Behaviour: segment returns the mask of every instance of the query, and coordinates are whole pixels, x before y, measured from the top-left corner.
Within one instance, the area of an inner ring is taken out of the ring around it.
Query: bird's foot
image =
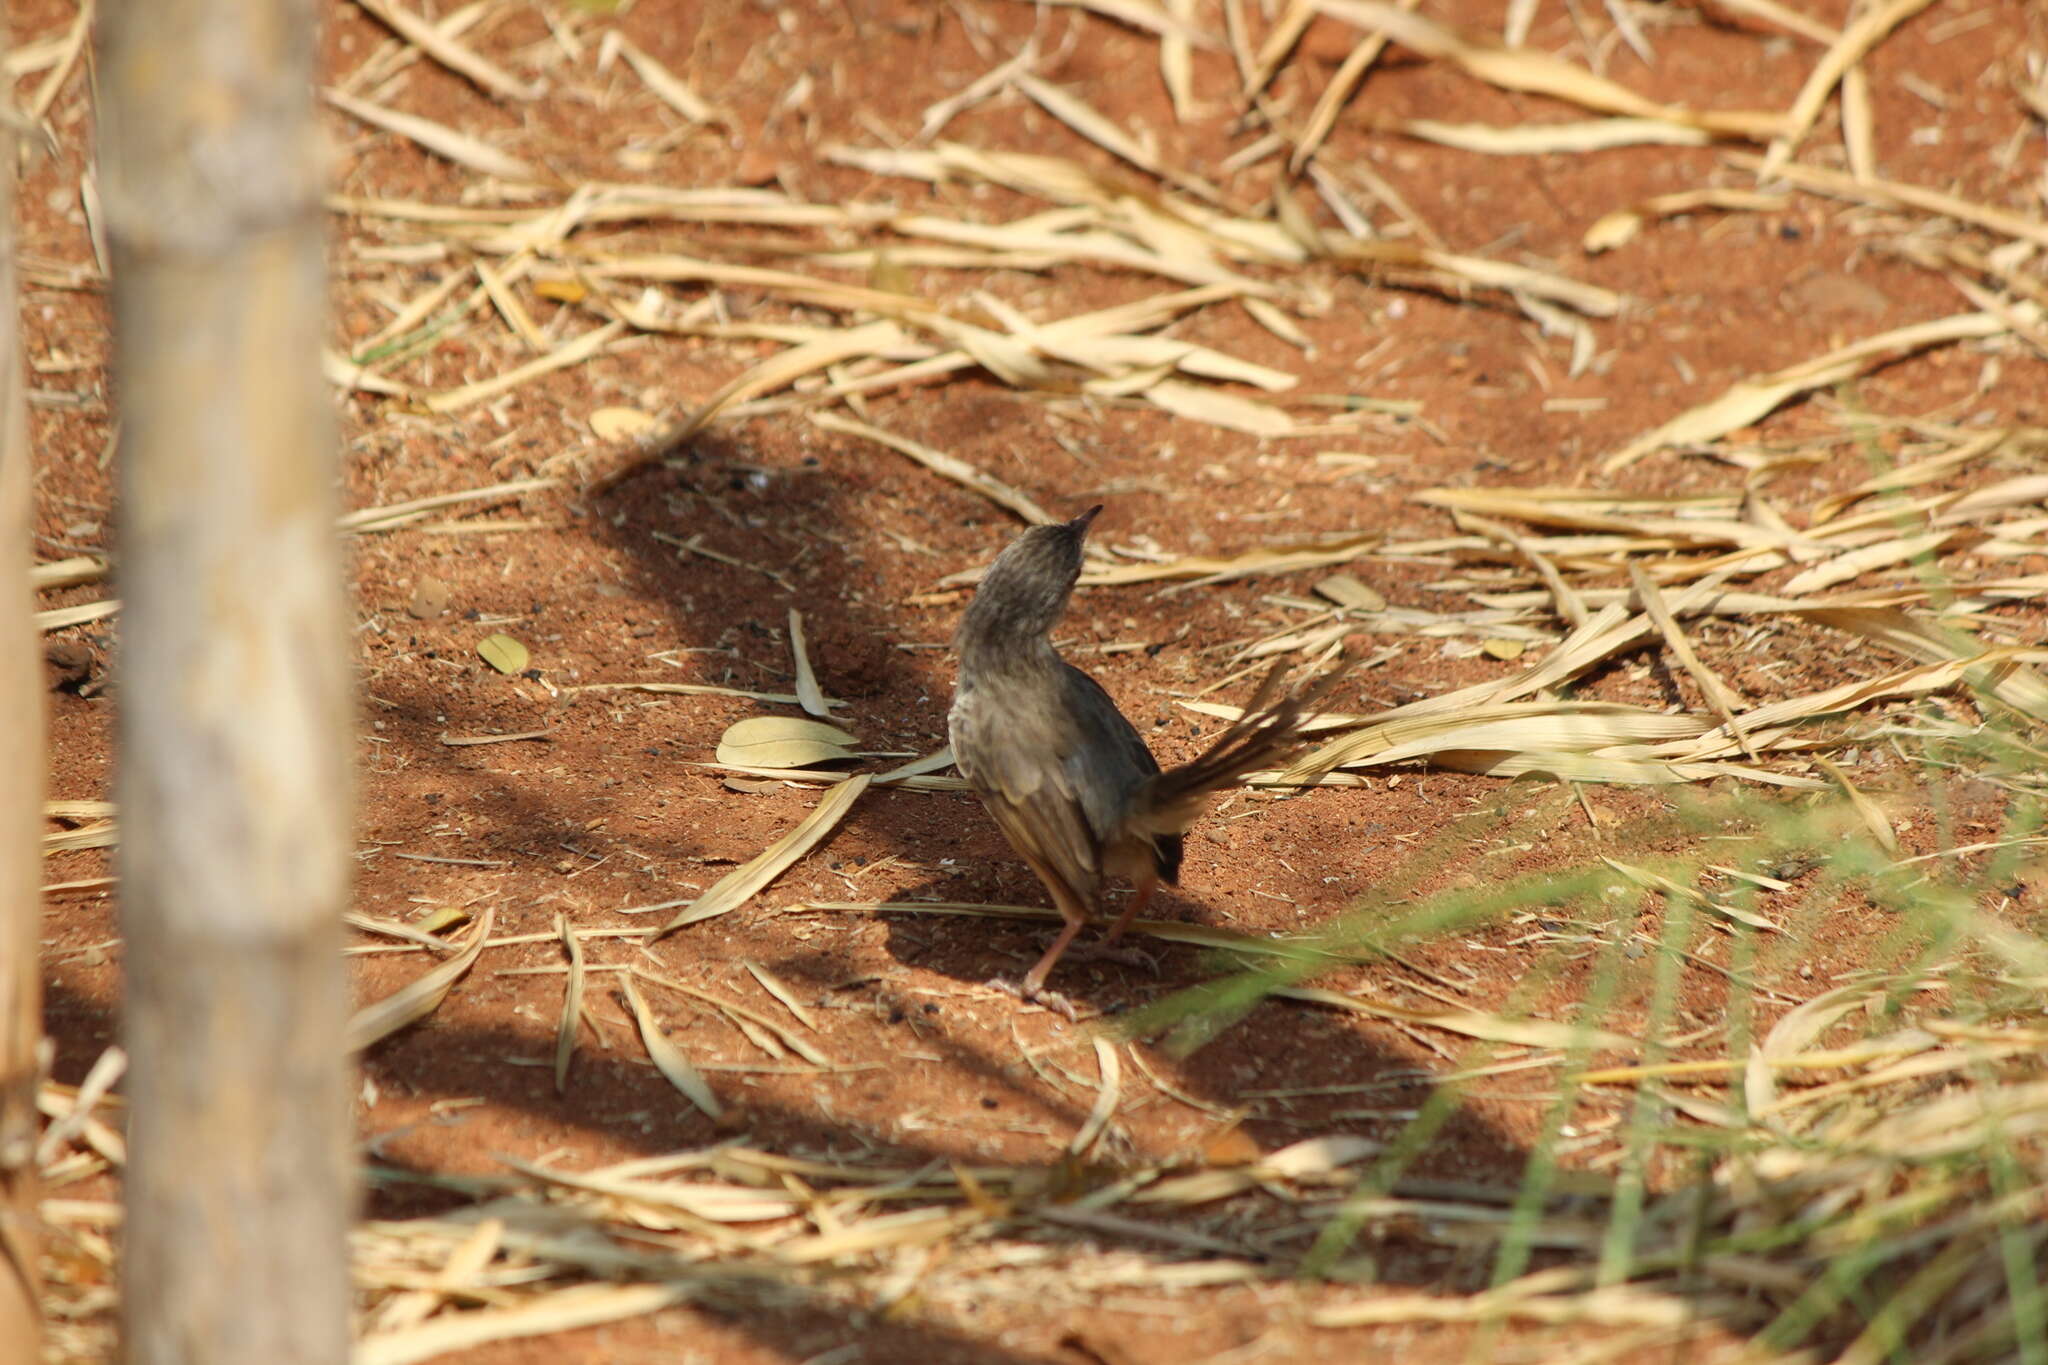
[[[987,980],[985,985],[1028,1003],[1035,1004],[1072,1022],[1077,1020],[1075,1005],[1066,997],[1042,986],[1034,986],[1028,980],[1020,982],[998,977]]]

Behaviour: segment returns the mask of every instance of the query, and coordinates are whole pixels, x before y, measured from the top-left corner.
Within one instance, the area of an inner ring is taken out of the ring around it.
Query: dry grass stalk
[[[1717,187],[1705,187],[1653,197],[1630,207],[1603,215],[1582,236],[1581,245],[1588,253],[1599,253],[1619,247],[1635,237],[1648,220],[1692,213],[1703,208],[1731,211],[1772,213],[1786,211],[1791,205],[1790,196]]]
[[[1856,15],[1818,61],[1784,118],[1782,129],[1773,139],[1758,171],[1759,179],[1767,179],[1786,163],[1818,116],[1830,93],[1846,72],[1902,22],[1928,6],[1933,0],[1891,0],[1889,4],[1866,8]]]
[[[684,995],[712,1006],[753,1039],[759,1034],[774,1038],[776,1045],[796,1054],[814,1066],[838,1069],[838,1064],[814,1045],[769,1017],[739,1004],[725,1000],[668,976],[636,967],[632,971],[640,980]],[[773,1047],[763,1047],[773,1055],[778,1055]]]
[[[1333,566],[1351,562],[1368,554],[1384,542],[1378,534],[1360,533],[1312,542],[1285,543],[1226,556],[1190,555],[1159,562],[1085,566],[1080,582],[1084,586],[1108,586],[1152,582],[1186,582],[1203,586],[1245,577]],[[956,575],[941,581],[945,585],[972,579]]]
[[[677,113],[696,123],[720,123],[731,127],[731,118],[708,103],[690,86],[616,30],[610,30],[602,41],[599,66],[601,70],[611,52],[623,56],[650,91]]]
[[[1056,920],[1058,911],[1045,907],[933,901],[877,902],[806,901],[790,906],[785,913],[848,913],[925,914],[997,919]],[[1140,918],[1132,921],[1126,931],[1173,943],[1266,956],[1288,956],[1299,950],[1287,941],[1186,922]]]
[[[42,838],[42,852],[45,857],[58,853],[112,847],[118,843],[118,824],[110,819],[96,822],[75,830],[45,834]]]
[[[2048,222],[1977,203],[1951,194],[1901,182],[1881,180],[1859,180],[1842,173],[1797,163],[1787,163],[1774,168],[1773,177],[1814,193],[1878,206],[1910,208],[1937,218],[1968,223],[2011,238],[2048,246]],[[1744,170],[1759,170],[1764,161],[1750,154],[1730,153],[1728,163]]]
[[[487,93],[503,98],[523,101],[539,98],[542,88],[534,83],[522,81],[423,19],[390,0],[355,0],[358,5],[436,61],[471,80]]]
[[[1099,1082],[1096,1100],[1086,1118],[1067,1145],[1067,1152],[1074,1157],[1085,1157],[1101,1137],[1115,1113],[1121,1093],[1121,1061],[1117,1045],[1098,1035],[1093,1041],[1098,1066]]]
[[[1150,0],[1034,0],[1035,3],[1047,3],[1084,10],[1125,25],[1161,36],[1175,35],[1197,47],[1212,49],[1219,45],[1214,37],[1197,27],[1193,27]]]
[[[1221,196],[1213,186],[1195,176],[1164,163],[1112,121],[1070,91],[1046,81],[1028,72],[1020,72],[1012,81],[1014,87],[1042,106],[1046,111],[1092,142],[1135,166],[1211,203],[1221,203]]]
[[[768,969],[750,960],[742,964],[761,986],[806,1027],[815,1032],[820,1032],[817,1020],[806,1007],[802,1005],[793,989]]]
[[[363,122],[412,141],[428,151],[480,173],[514,181],[530,182],[538,178],[534,169],[525,162],[464,133],[428,119],[379,106],[330,87],[321,94],[331,104]]]
[[[540,376],[577,365],[601,353],[627,330],[627,323],[613,321],[570,340],[532,361],[490,378],[427,396],[424,401],[429,410],[439,413],[455,412],[507,392]]]
[[[62,560],[37,563],[30,569],[30,584],[33,591],[48,591],[102,580],[110,571],[110,561],[102,555],[76,555]]]
[[[1670,122],[1724,136],[1761,140],[1782,131],[1783,119],[1775,114],[1746,111],[1698,111],[1658,104],[1606,79],[1544,53],[1526,49],[1505,49],[1457,34],[1435,22],[1378,0],[1316,0],[1317,8],[1328,15],[1363,28],[1379,31],[1423,56],[1452,61],[1474,77],[1505,90],[1543,95],[1612,114]]]
[[[1467,256],[1409,243],[1382,241],[1346,241],[1334,251],[1339,259],[1368,267],[1435,271],[1463,284],[1504,291],[1522,291],[1562,305],[1591,317],[1612,317],[1621,311],[1624,299],[1611,291],[1530,267],[1479,257]]]
[[[1339,115],[1387,44],[1387,35],[1376,32],[1354,47],[1319,96],[1306,126],[1297,139],[1289,160],[1289,172],[1298,176],[1334,127]],[[1420,0],[1394,0],[1400,11],[1413,13]],[[1313,13],[1313,6],[1302,6],[1305,12]]]
[[[106,599],[69,607],[49,609],[33,613],[32,620],[35,630],[44,633],[104,619],[117,613],[122,607],[119,599]]]
[[[963,461],[915,441],[830,412],[810,413],[810,422],[824,429],[872,441],[897,451],[936,473],[975,492],[1016,515],[1028,524],[1038,525],[1051,524],[1055,519],[1026,494]]]
[[[555,486],[559,482],[551,478],[529,478],[500,483],[470,490],[429,496],[401,503],[363,509],[343,515],[336,523],[341,531],[364,534],[393,529],[414,522],[428,513],[443,508],[471,503],[494,504],[512,500],[528,493]]]
[[[660,695],[700,695],[719,696],[789,705],[801,705],[801,698],[794,694],[768,693],[703,684],[649,681],[639,682],[582,684],[565,690],[573,692],[630,690]],[[824,704],[829,708],[846,706],[846,701],[827,697]]]
[[[556,929],[567,955],[568,968],[565,978],[564,1000],[558,1025],[553,1064],[554,1087],[557,1093],[565,1093],[568,1075],[575,1048],[576,1033],[582,1013],[584,988],[584,955],[580,937],[571,929],[566,914],[557,912]]]
[[[1617,117],[1596,120],[1502,126],[1475,124],[1452,124],[1430,119],[1389,119],[1377,126],[1423,141],[1489,155],[1512,156],[1586,153],[1631,146],[1705,146],[1716,139],[1707,131],[1658,120]]]
[[[1710,708],[1717,713],[1751,760],[1756,760],[1757,754],[1736,714],[1737,710],[1746,704],[1741,696],[1725,684],[1702,662],[1665,602],[1659,589],[1639,565],[1629,565],[1632,584],[1640,604],[1664,637],[1667,646],[1699,687]]]

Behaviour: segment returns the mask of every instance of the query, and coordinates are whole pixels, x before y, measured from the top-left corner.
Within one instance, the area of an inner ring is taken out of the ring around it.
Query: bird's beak
[[[1102,504],[1092,507],[1066,523],[1069,528],[1078,534],[1085,534],[1092,522],[1103,509]]]

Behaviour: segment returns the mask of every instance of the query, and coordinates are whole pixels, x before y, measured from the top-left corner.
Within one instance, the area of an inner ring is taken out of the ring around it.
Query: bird
[[[947,724],[956,767],[1013,847],[1045,885],[1064,923],[1059,933],[1018,985],[998,979],[990,984],[1071,1016],[1071,1004],[1046,988],[1052,969],[1094,915],[1097,896],[1106,877],[1127,879],[1137,893],[1110,929],[1104,946],[1113,945],[1163,882],[1177,884],[1183,858],[1183,835],[1206,808],[1210,795],[1298,751],[1307,710],[1333,687],[1344,665],[1288,696],[1279,696],[1284,663],[1269,673],[1240,717],[1194,760],[1163,771],[1141,736],[1094,677],[1059,657],[1050,638],[1079,579],[1085,538],[1100,504],[1065,522],[1033,525],[1015,538],[987,570],[952,639],[959,672]]]

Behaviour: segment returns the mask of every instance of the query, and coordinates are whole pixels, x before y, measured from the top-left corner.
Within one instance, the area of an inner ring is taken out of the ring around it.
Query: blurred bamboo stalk
[[[13,212],[16,138],[11,127],[0,130],[0,330],[0,718],[0,861],[0,1340],[23,1361],[40,1359],[39,1274],[40,1224],[35,1154],[39,1127],[36,1102],[40,1073],[40,838],[44,764],[40,653],[29,584],[31,475],[14,267],[19,245]],[[4,26],[0,26],[0,51],[7,46]]]
[[[125,601],[118,739],[131,1119],[124,1274],[125,1359],[138,1365],[342,1362],[349,1351],[346,1234],[351,1202],[339,930],[346,889],[351,709],[335,506],[336,451],[320,356],[326,290],[320,193],[326,166],[311,103],[316,51],[311,0],[123,0],[105,6],[100,33],[102,195],[111,249],[121,423],[119,543]]]

